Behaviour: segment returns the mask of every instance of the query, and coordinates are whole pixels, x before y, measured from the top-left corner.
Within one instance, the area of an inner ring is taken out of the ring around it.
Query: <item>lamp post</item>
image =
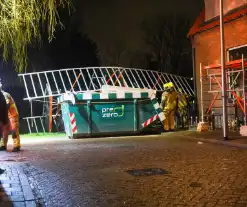
[[[228,140],[228,126],[227,122],[228,118],[227,117],[227,99],[226,82],[225,63],[225,54],[224,29],[224,20],[223,7],[224,9],[223,2],[225,0],[220,0],[220,7],[219,5],[220,11],[220,34],[221,52],[221,66],[222,84],[222,97],[223,115],[223,134],[224,140]]]

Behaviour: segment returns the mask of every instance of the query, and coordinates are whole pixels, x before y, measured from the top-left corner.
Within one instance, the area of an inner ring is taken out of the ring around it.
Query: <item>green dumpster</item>
[[[61,104],[62,116],[66,133],[69,138],[85,137],[107,135],[122,135],[139,133],[148,125],[152,123],[152,121],[159,119],[163,122],[164,116],[160,108],[156,98],[149,92],[117,92],[105,93],[87,92],[85,93],[67,93],[62,95],[58,98],[58,102]]]

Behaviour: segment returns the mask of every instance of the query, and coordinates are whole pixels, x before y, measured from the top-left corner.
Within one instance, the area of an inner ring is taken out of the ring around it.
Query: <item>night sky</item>
[[[204,6],[203,0],[133,0],[129,1],[123,0],[73,0],[75,10],[71,11],[70,17],[67,10],[60,11],[61,19],[66,29],[57,28],[56,37],[52,43],[48,43],[44,32],[43,44],[39,46],[35,45],[31,45],[29,49],[29,61],[28,72],[48,70],[74,67],[97,66],[116,66],[142,68],[146,68],[156,70],[160,70],[159,62],[154,57],[155,53],[151,35],[156,36],[159,34],[160,26],[164,21],[168,26],[163,29],[173,28],[173,24],[167,24],[175,15],[179,19],[176,24],[176,28],[184,28],[176,30],[180,35],[173,39],[177,47],[188,50],[188,52],[178,66],[176,57],[171,60],[169,68],[162,69],[163,72],[169,72],[181,75],[192,75],[192,58],[190,52],[191,48],[190,41],[185,37],[196,18]],[[10,92],[17,101],[17,105],[21,106],[23,97],[20,94],[24,95],[23,86],[18,79],[11,62],[5,63],[2,62],[0,70],[3,83],[5,89]],[[21,111],[21,116],[26,116],[29,112],[27,107]],[[186,26],[179,26],[184,19],[187,22]],[[149,28],[148,32],[142,28],[144,24]],[[156,49],[159,49],[159,43]],[[27,101],[25,104],[29,105]]]
[[[29,53],[29,61],[28,72],[73,67],[82,67],[89,66],[110,65],[127,67],[150,68],[149,59],[148,55],[152,54],[152,49],[147,43],[148,36],[142,28],[142,22],[148,22],[152,25],[161,18],[165,19],[175,15],[180,17],[189,21],[187,28],[183,32],[185,36],[186,34],[204,5],[203,0],[175,0],[171,1],[165,0],[134,0],[130,1],[122,0],[107,0],[103,1],[97,0],[73,0],[73,4],[75,9],[71,9],[71,15],[69,16],[67,10],[60,11],[61,19],[65,27],[64,31],[57,27],[56,38],[52,43],[47,43],[45,33],[42,46],[30,46]],[[14,72],[10,62],[7,64],[2,64],[1,71],[4,76],[5,87],[9,87],[9,83],[13,83]],[[191,70],[191,66],[187,61],[184,66]],[[164,71],[169,72],[176,73],[176,70]],[[182,38],[189,42],[184,35]],[[156,28],[152,28],[155,34]],[[179,72],[183,75],[183,71]],[[155,67],[150,69],[156,69]]]
[[[150,19],[155,19],[155,17],[161,16],[168,17],[172,15],[179,15],[193,22],[203,6],[203,1],[199,0],[175,0],[171,1],[167,0],[136,0],[132,1],[120,0],[111,0],[105,1],[91,0],[84,4],[82,19],[84,28],[96,43],[103,57],[103,63],[108,64],[110,54],[118,52],[117,45],[125,45],[123,46],[118,46],[124,48],[121,50],[127,49],[128,51],[121,61],[120,64],[124,66],[129,64],[131,53],[141,53],[147,49],[144,39],[144,34],[140,27],[141,22]]]

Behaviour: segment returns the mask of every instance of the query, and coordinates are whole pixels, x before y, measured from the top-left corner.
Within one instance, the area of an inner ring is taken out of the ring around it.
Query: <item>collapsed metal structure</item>
[[[103,85],[107,85],[125,87],[147,89],[152,89],[158,91],[163,91],[163,84],[169,82],[173,82],[176,90],[182,90],[183,93],[189,96],[193,96],[194,95],[192,79],[170,74],[149,70],[131,68],[113,67],[89,67],[85,68],[74,68],[57,70],[20,74],[24,84],[26,92],[26,97],[23,99],[30,102],[31,106],[31,116],[24,118],[27,122],[30,133],[34,132],[38,133],[47,131],[45,121],[48,120],[49,124],[48,131],[52,132],[52,126],[53,122],[57,126],[56,120],[54,118],[57,105],[57,97],[69,91],[76,93],[90,91],[99,91]],[[42,114],[33,114],[33,103],[43,103],[43,110]]]

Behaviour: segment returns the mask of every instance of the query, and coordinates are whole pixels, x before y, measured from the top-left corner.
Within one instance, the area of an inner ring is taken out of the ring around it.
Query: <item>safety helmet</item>
[[[183,93],[183,90],[180,88],[178,88],[178,92],[181,93]]]
[[[170,87],[169,83],[167,83],[163,85],[164,90],[168,90]]]
[[[174,88],[174,84],[171,82],[169,82],[169,84],[170,88]]]

